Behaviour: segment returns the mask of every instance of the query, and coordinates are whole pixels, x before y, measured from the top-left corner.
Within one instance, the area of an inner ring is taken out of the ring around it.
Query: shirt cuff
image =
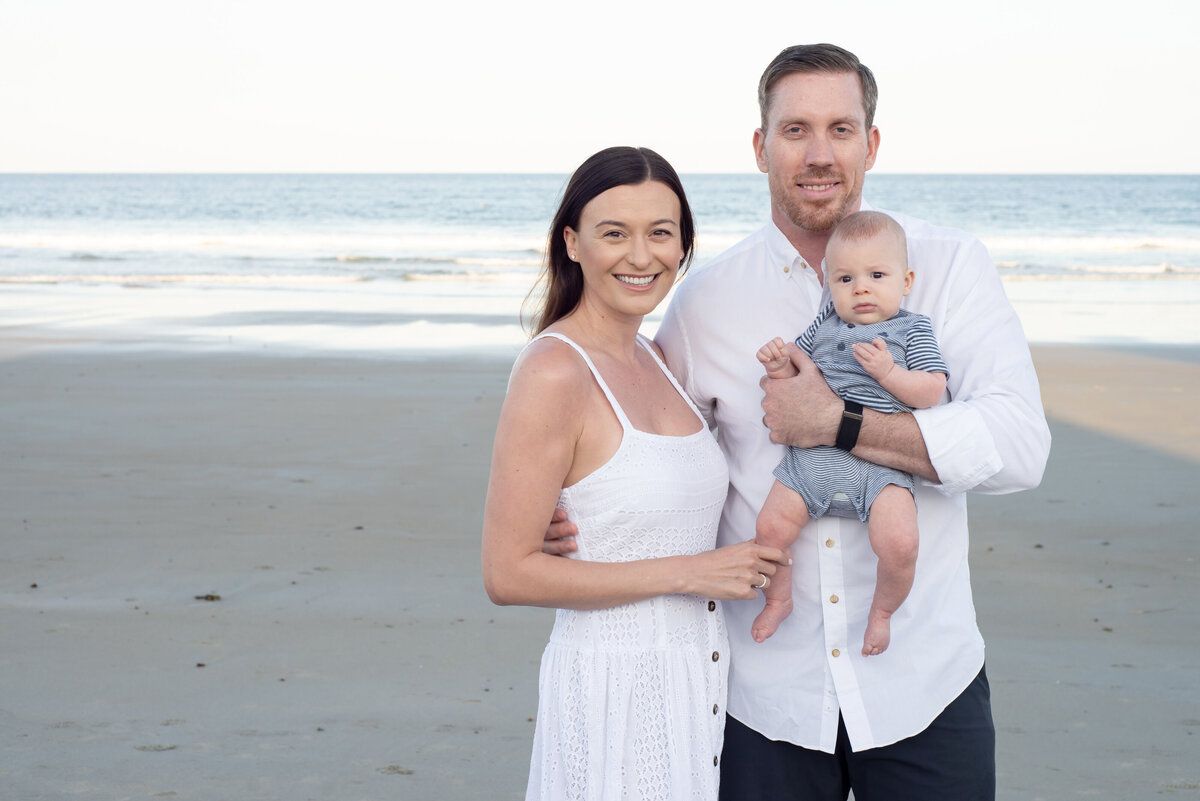
[[[919,426],[930,460],[940,479],[940,484],[925,482],[947,496],[968,491],[995,475],[1002,469],[1003,463],[991,433],[981,414],[967,403],[953,402],[929,408],[912,412]]]

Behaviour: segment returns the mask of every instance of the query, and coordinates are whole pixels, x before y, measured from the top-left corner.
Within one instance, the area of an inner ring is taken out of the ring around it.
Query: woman
[[[648,149],[622,147],[601,151],[582,164],[570,180],[550,231],[546,273],[548,289],[535,327],[537,335],[516,361],[498,425],[484,520],[482,575],[494,603],[557,607],[560,611],[542,660],[538,717],[527,798],[716,799],[725,712],[726,636],[719,599],[753,599],[787,555],[776,549],[747,542],[713,551],[718,520],[727,489],[727,468],[701,417],[667,371],[655,345],[637,334],[642,319],[662,301],[694,248],[694,225],[678,175],[663,158]],[[574,558],[564,559],[541,552],[546,525],[558,507],[578,526]]]

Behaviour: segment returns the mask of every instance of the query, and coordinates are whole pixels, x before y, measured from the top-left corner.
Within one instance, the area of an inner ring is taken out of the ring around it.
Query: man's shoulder
[[[959,275],[993,267],[992,262],[985,246],[976,236],[960,229],[935,224],[926,220],[903,213],[880,209],[898,222],[905,231],[911,265],[919,274],[924,273],[929,277],[931,269],[935,275],[941,270],[952,270]]]
[[[887,209],[878,209],[898,222],[903,229],[910,245],[937,244],[969,247],[981,244],[978,238],[972,234],[961,229],[939,225],[921,218]]]
[[[736,280],[739,273],[758,264],[769,263],[770,244],[767,235],[767,229],[763,228],[752,233],[701,265],[691,268],[680,281],[675,295],[685,297],[699,293],[707,296],[712,288],[723,284],[728,281]]]
[[[767,225],[749,234],[702,265],[696,272],[712,275],[718,275],[731,269],[757,263],[768,256],[771,251],[772,243],[769,235],[771,226]]]

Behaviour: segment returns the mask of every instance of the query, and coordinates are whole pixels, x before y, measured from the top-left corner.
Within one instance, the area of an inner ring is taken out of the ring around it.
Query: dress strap
[[[639,344],[648,351],[673,386],[700,420],[705,427],[708,425],[703,415],[687,393],[678,382],[672,372],[658,355],[654,348],[647,339],[638,333],[637,337]]]
[[[573,348],[580,354],[591,371],[595,379],[608,400],[624,430],[634,430],[628,418],[596,367],[584,349],[572,340],[564,335],[554,332],[544,332],[533,338],[532,342],[548,336],[559,340]]]

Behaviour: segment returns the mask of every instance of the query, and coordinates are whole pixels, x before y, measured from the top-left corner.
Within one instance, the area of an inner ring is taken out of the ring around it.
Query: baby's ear
[[[904,295],[907,296],[912,289],[915,278],[915,273],[911,268],[907,268],[905,272],[904,281]]]

